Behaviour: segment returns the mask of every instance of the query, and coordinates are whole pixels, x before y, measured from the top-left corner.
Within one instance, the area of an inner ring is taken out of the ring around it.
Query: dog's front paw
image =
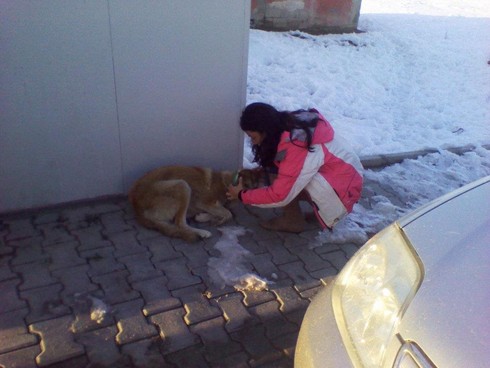
[[[205,239],[210,238],[212,235],[212,233],[206,230],[200,229],[196,229],[196,233],[200,238]]]

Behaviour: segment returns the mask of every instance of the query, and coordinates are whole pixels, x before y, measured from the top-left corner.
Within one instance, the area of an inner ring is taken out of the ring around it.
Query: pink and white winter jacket
[[[358,157],[352,150],[347,142],[340,137],[335,136],[333,128],[326,119],[314,110],[299,114],[310,115],[302,117],[309,120],[314,113],[319,119],[312,136],[312,151],[308,151],[303,130],[286,131],[282,135],[278,147],[275,164],[279,167],[277,177],[270,186],[241,192],[242,203],[266,208],[285,206],[303,190],[309,194],[314,210],[322,226],[331,227],[353,209],[353,205],[359,200],[363,183],[361,162]]]

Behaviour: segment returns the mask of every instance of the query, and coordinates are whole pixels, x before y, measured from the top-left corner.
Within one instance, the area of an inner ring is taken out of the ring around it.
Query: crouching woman
[[[336,136],[331,125],[317,110],[279,111],[272,106],[264,103],[252,103],[245,108],[240,119],[240,128],[251,138],[254,161],[267,171],[278,172],[270,186],[245,191],[241,182],[236,186],[229,186],[227,194],[228,200],[239,199],[245,204],[264,208],[284,207],[283,215],[260,224],[265,229],[298,233],[304,230],[306,223],[299,204],[300,199],[310,203],[322,228],[332,228],[338,221],[352,211],[354,205],[360,198],[363,183],[362,166],[358,157],[352,150],[347,142]]]

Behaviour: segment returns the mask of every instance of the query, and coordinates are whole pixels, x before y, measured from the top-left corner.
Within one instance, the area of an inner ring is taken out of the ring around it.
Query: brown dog
[[[168,166],[158,168],[146,174],[135,183],[129,193],[129,200],[134,208],[136,219],[142,226],[159,231],[165,235],[172,237],[181,238],[189,242],[195,241],[201,238],[207,238],[212,235],[209,231],[192,227],[187,224],[187,217],[195,217],[196,221],[202,222],[211,221],[218,225],[232,219],[232,213],[222,205],[226,202],[226,192],[229,185],[233,182],[235,174],[230,171],[213,171],[207,168],[180,166]],[[242,170],[239,174],[246,188],[253,188],[257,186],[259,173],[251,170]]]

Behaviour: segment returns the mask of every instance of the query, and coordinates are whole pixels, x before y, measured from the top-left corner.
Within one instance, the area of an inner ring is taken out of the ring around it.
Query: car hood
[[[419,345],[427,356],[439,367],[474,367],[479,366],[490,359],[490,266],[490,176],[462,189],[452,196],[444,197],[399,221],[400,226],[422,261],[424,268],[424,278],[419,290],[407,310],[398,328],[398,333],[404,341],[412,341]]]

